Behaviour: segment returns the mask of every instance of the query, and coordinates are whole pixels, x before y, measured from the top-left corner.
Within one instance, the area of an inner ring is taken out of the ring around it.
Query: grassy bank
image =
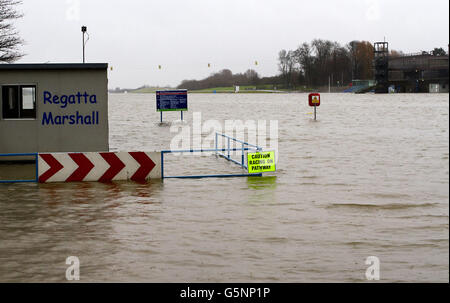
[[[134,90],[130,90],[129,93],[154,93],[158,90],[167,90],[172,89],[174,88],[164,87],[145,87],[143,88],[136,89]]]
[[[194,90],[189,90],[189,93],[235,93],[235,88],[232,86],[228,87],[216,87],[204,89]],[[272,86],[267,88],[261,87],[256,88],[255,86],[240,86],[239,93],[272,93],[277,91],[272,90]],[[173,88],[150,87],[144,87],[146,88],[141,88],[129,91],[129,93],[154,93],[158,90],[175,89]],[[278,91],[281,92],[283,91]]]
[[[239,86],[239,92],[237,93],[270,93],[283,92],[280,90],[274,90],[272,85],[268,86]],[[229,87],[217,87],[204,89],[196,90],[189,90],[190,93],[235,93],[235,87],[231,86]]]
[[[298,89],[274,89],[274,85],[259,85],[257,86],[239,86],[239,93],[296,93],[319,92],[328,92],[328,87],[322,87],[314,89],[308,88]],[[188,90],[189,93],[235,93],[235,89],[233,85],[228,87],[216,87],[204,89],[194,90]],[[176,88],[149,87],[145,87],[134,90],[130,90],[129,93],[154,93],[158,90],[174,89]],[[342,92],[344,88],[342,87],[332,87],[331,92]]]

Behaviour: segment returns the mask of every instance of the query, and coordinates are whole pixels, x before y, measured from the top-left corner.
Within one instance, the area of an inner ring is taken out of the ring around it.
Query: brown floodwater
[[[185,122],[159,123],[154,94],[109,95],[110,150],[114,151],[153,150],[169,149],[177,127],[189,126],[192,134],[193,112],[201,112],[202,120],[217,120],[223,125],[225,120],[278,120],[278,136],[264,136],[268,143],[278,143],[277,172],[260,177],[153,180],[147,183],[120,182],[108,183],[0,184],[0,282],[38,282],[65,281],[66,258],[74,255],[80,259],[80,281],[173,282],[365,282],[367,256],[378,256],[381,265],[380,282],[449,282],[449,94],[393,94],[389,95],[323,94],[317,121],[313,121],[306,94],[189,94],[189,111],[184,114]],[[239,166],[208,153],[166,157],[166,175],[243,173]],[[15,172],[19,177],[34,172],[26,167],[1,165],[0,178],[6,178]],[[165,113],[164,121],[179,119],[179,113]],[[201,135],[204,140],[212,137],[206,129]]]

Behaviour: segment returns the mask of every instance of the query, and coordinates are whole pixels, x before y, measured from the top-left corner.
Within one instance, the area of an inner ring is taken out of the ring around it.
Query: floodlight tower
[[[83,63],[85,63],[85,45],[87,41],[87,39],[85,42],[85,35],[87,32],[87,26],[83,26],[81,27],[82,37],[82,49],[83,55],[82,53],[83,57],[82,56],[83,60]],[[89,35],[88,38],[89,40]]]

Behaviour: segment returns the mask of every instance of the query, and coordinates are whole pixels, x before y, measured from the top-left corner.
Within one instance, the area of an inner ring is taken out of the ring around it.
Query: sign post
[[[187,98],[187,90],[165,90],[163,91],[156,91],[156,108],[160,113],[160,121],[162,124],[162,116],[164,111],[181,111],[181,120],[183,120],[183,111],[188,111]]]
[[[320,106],[320,94],[318,93],[310,93],[308,97],[309,102],[309,106],[313,106],[314,108],[314,120],[316,120],[316,107],[319,106]]]

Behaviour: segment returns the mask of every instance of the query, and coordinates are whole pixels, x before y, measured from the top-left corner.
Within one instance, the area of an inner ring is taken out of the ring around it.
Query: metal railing
[[[247,165],[244,162],[244,151],[249,150],[263,151],[262,150],[262,148],[256,145],[251,144],[237,139],[229,136],[222,133],[217,133],[216,131],[215,136],[215,141],[216,153],[220,156],[228,160],[237,164],[246,169],[247,169]],[[235,160],[230,157],[230,151],[232,151],[232,149],[230,149],[230,145],[231,141],[242,144],[240,149],[234,149],[236,150],[240,150],[242,151],[241,156],[241,162],[239,162]],[[228,154],[226,155],[220,152],[218,148],[218,138],[219,136],[223,137],[227,139],[227,147]],[[246,148],[243,146],[249,146],[254,148]]]
[[[161,150],[161,179],[170,178],[192,178],[233,177],[260,176],[262,176],[262,173],[244,174],[228,174],[206,175],[180,176],[165,176],[164,171],[164,154],[173,153],[187,153],[210,152],[215,152],[219,156],[238,165],[242,168],[247,169],[247,166],[244,162],[245,156],[245,152],[251,150],[262,151],[262,147],[245,142],[221,133],[215,133],[215,149],[200,149],[178,150]],[[218,148],[218,138],[219,136],[227,138],[227,148]],[[241,151],[241,162],[232,159],[230,153],[232,151]],[[233,141],[241,144],[241,148],[230,148],[231,141]],[[223,153],[223,152],[227,152],[227,155]]]
[[[34,156],[35,160],[35,179],[19,180],[0,180],[0,183],[19,183],[34,182],[38,182],[39,178],[38,165],[38,153],[11,153],[9,154],[0,154],[0,157],[17,157],[30,156]],[[1,161],[0,163],[1,165]]]
[[[219,178],[226,177],[235,177],[258,176],[262,176],[262,173],[253,173],[227,174],[205,175],[181,176],[165,176],[164,171],[164,155],[170,153],[187,153],[210,152],[215,152],[219,156],[238,165],[243,169],[247,169],[247,166],[244,161],[245,159],[245,152],[251,150],[262,151],[261,147],[237,139],[221,133],[215,133],[215,149],[197,149],[175,150],[161,150],[161,179],[170,178],[210,178],[215,177]],[[11,153],[9,154],[0,154],[0,157],[14,157],[33,156],[35,159],[35,178],[27,180],[0,180],[0,183],[12,183],[35,182],[39,182],[38,159],[38,153]],[[227,139],[227,148],[218,148],[218,137],[220,136]],[[231,158],[230,152],[241,151],[241,162]],[[230,148],[231,141],[241,144],[241,148]]]

